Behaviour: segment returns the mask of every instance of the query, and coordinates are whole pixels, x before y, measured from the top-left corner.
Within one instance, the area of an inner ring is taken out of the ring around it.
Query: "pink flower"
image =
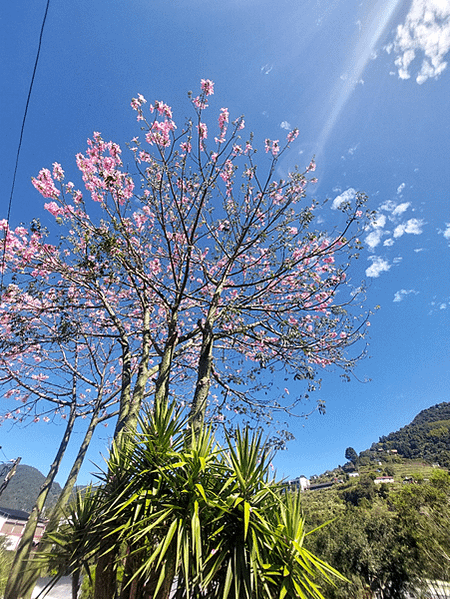
[[[299,128],[298,130],[297,128],[292,131],[288,133],[287,138],[288,143],[290,143],[296,139],[298,137],[299,133]]]
[[[131,105],[131,107],[135,110],[139,110],[141,106],[145,103],[146,103],[146,99],[140,94],[138,94],[138,98],[132,98]]]
[[[190,153],[192,149],[191,143],[189,142],[182,142],[180,145],[181,150],[187,153]]]
[[[197,127],[200,139],[206,139],[207,137],[207,125],[204,123],[200,123]]]
[[[225,124],[229,122],[229,113],[228,108],[221,108],[219,118],[219,120],[218,118],[220,130],[224,128]]]
[[[315,171],[316,167],[315,161],[313,160],[312,159],[309,165],[306,170],[306,172],[308,172]]]
[[[206,100],[202,100],[199,95],[197,97],[193,99],[193,102],[196,107],[200,109],[204,109],[208,107],[208,103]]]
[[[201,82],[201,88],[203,92],[204,92],[206,96],[213,95],[214,93],[214,84],[211,80],[207,79],[202,79]]]
[[[56,218],[61,217],[64,213],[63,209],[55,202],[44,203],[44,208],[51,214]]]
[[[47,169],[42,169],[39,173],[37,178],[32,177],[32,183],[35,188],[40,192],[43,197],[48,198],[57,198],[60,194],[59,190],[55,187],[50,171]]]
[[[58,181],[62,181],[64,178],[64,172],[60,164],[56,162],[54,163],[53,164],[53,178],[57,180]]]
[[[222,171],[220,174],[221,178],[226,182],[229,181],[232,176],[233,172],[233,163],[228,159],[225,163]]]
[[[154,107],[152,106],[150,107],[156,109],[161,116],[165,116],[169,119],[173,118],[172,117],[172,112],[171,107],[168,106],[168,105],[161,101],[155,101],[155,103]]]

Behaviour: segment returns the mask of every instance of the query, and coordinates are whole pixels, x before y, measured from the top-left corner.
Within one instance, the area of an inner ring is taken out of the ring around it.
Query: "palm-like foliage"
[[[57,530],[46,534],[45,541],[52,542],[52,550],[48,552],[36,553],[30,567],[41,569],[44,565],[48,570],[56,572],[46,589],[51,589],[60,577],[71,574],[72,578],[72,597],[76,599],[79,585],[80,577],[83,572],[91,578],[91,564],[92,560],[98,552],[98,543],[95,535],[90,534],[97,524],[96,520],[101,516],[102,496],[101,489],[88,486],[82,491],[78,491],[75,500],[64,512],[64,518]]]
[[[104,483],[101,504],[94,506],[97,514],[91,521],[90,533],[93,545],[106,537],[109,541],[107,550],[117,572],[123,569],[123,578],[116,588],[116,595],[123,599],[168,598],[171,590],[175,599],[281,599],[285,596],[316,599],[322,599],[318,581],[323,578],[330,580],[339,574],[303,547],[304,531],[299,495],[286,490],[270,476],[270,454],[265,450],[261,435],[238,431],[233,439],[227,439],[225,448],[219,448],[210,429],[203,429],[196,433],[186,431],[185,421],[171,407],[141,419],[139,435],[128,443],[126,450],[120,453],[112,450]]]

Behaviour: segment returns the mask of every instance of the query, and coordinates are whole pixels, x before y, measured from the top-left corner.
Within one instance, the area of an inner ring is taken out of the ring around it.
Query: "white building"
[[[16,550],[21,538],[30,514],[24,511],[5,508],[0,508],[0,535],[6,537],[7,545],[7,549],[12,550]],[[34,538],[34,546],[37,546],[44,533],[47,521],[39,520]]]

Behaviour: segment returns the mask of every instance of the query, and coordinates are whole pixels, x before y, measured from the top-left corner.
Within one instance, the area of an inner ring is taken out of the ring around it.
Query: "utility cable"
[[[37,68],[42,42],[44,28],[50,3],[50,0],[47,0],[46,7],[42,23],[40,32],[38,48],[30,85],[27,98],[21,129],[16,157],[15,165],[10,196],[8,205],[7,218],[7,223],[4,234],[4,239],[1,266],[1,271],[0,294],[3,290],[3,283],[5,266],[7,233],[9,228],[9,223],[11,211],[12,201],[14,190],[19,158],[23,136],[25,123],[33,85]]]

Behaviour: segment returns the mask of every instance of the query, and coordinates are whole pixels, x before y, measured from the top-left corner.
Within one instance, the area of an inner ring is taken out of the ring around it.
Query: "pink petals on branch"
[[[203,92],[204,92],[206,96],[213,95],[214,93],[214,84],[211,80],[207,79],[202,79],[201,82],[201,88]]]
[[[40,192],[43,197],[48,198],[56,198],[60,196],[60,191],[55,187],[53,179],[51,174],[49,170],[44,168],[39,173],[37,178],[32,178],[32,183],[35,188]]]

